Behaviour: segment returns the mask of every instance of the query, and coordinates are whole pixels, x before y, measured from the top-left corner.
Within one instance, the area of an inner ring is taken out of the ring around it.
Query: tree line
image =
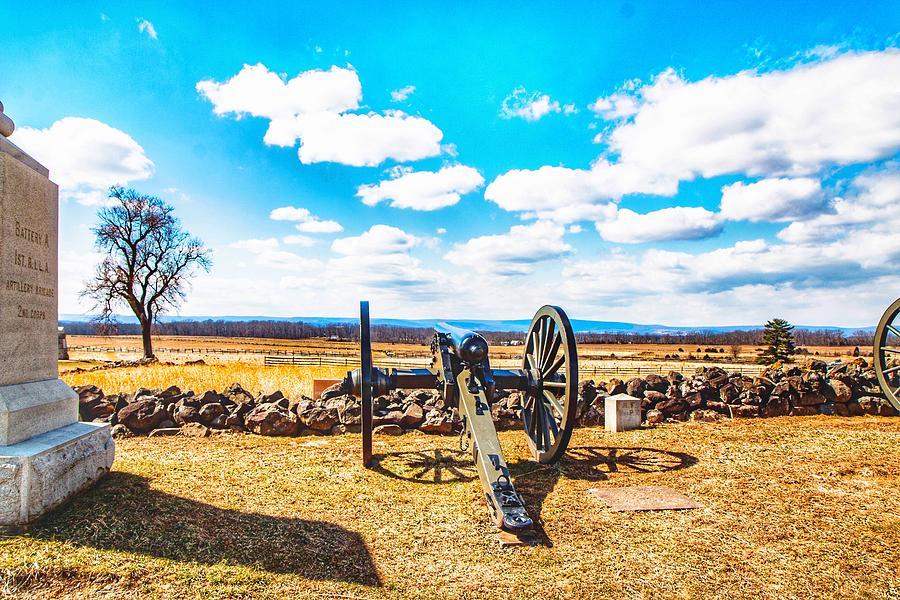
[[[359,325],[353,322],[320,324],[297,321],[263,320],[230,321],[209,319],[202,321],[175,321],[157,322],[153,327],[153,335],[287,339],[291,340],[321,338],[338,340],[357,341],[359,337]],[[578,333],[575,340],[580,344],[675,344],[709,346],[762,345],[764,329],[721,332],[696,331],[682,334]],[[828,330],[794,329],[793,335],[796,346],[870,346],[873,339],[873,333],[860,331],[847,335],[840,331]],[[429,344],[434,334],[431,328],[390,325],[372,325],[372,341],[398,343]],[[140,335],[143,327],[138,323],[64,321],[59,324],[65,327],[67,333],[74,335]],[[481,332],[492,345],[509,344],[523,341],[523,332]]]

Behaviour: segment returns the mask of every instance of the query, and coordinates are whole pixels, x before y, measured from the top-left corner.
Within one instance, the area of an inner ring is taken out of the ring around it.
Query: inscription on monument
[[[56,186],[31,168],[7,153],[0,153],[0,167],[3,183],[0,195],[0,385],[57,378],[55,334],[57,325],[57,243],[55,227],[51,229],[46,224],[56,222],[57,213]]]

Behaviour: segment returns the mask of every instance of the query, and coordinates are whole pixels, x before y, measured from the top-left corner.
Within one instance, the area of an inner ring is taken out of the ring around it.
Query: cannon
[[[896,410],[900,411],[900,318],[900,299],[896,299],[886,310],[879,323],[875,333],[873,353],[876,375],[880,386],[886,398]]]
[[[522,393],[523,422],[528,444],[535,460],[543,465],[557,462],[565,452],[575,423],[577,402],[578,368],[575,340],[570,321],[562,309],[549,305],[538,309],[526,335],[522,366],[518,369],[493,369],[490,364],[487,341],[479,334],[444,323],[436,325],[431,347],[433,358],[430,368],[386,369],[373,367],[368,301],[360,304],[360,368],[348,373],[341,387],[361,400],[362,460],[367,468],[372,466],[373,396],[384,395],[395,389],[435,389],[441,392],[445,404],[458,409],[462,417],[461,448],[470,448],[492,520],[499,528],[516,534],[534,527],[522,499],[515,490],[491,415],[491,405],[498,390],[514,390]]]

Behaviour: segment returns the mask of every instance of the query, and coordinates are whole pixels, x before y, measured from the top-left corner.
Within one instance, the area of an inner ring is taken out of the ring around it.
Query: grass
[[[568,457],[557,467],[540,467],[528,459],[522,432],[500,433],[516,484],[543,530],[542,544],[521,548],[499,548],[467,458],[452,451],[457,440],[419,435],[376,439],[377,470],[361,468],[359,435],[281,439],[252,436],[222,436],[211,438],[137,438],[118,441],[114,472],[102,483],[44,520],[27,535],[0,541],[0,590],[19,597],[210,598],[529,598],[722,598],[897,597],[900,591],[900,473],[900,420],[880,418],[797,417],[704,424],[681,424],[618,434],[597,428],[576,430]],[[593,486],[666,485],[685,493],[705,506],[701,510],[639,513],[611,513],[586,493]]]
[[[211,389],[222,391],[231,384],[236,382],[252,393],[271,393],[280,389],[288,398],[298,398],[302,395],[312,396],[314,378],[344,378],[348,368],[323,366],[305,367],[281,366],[270,367],[241,363],[227,363],[207,365],[164,365],[158,364],[142,367],[127,367],[80,373],[61,372],[61,378],[72,386],[91,384],[96,385],[107,393],[132,392],[141,387],[150,388],[165,388],[174,384],[185,390],[192,390],[198,393]]]

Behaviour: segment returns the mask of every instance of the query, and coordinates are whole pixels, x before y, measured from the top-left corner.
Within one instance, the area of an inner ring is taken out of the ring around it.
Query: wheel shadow
[[[197,562],[209,565],[225,562],[261,568],[272,573],[298,575],[310,579],[352,582],[370,586],[380,586],[381,582],[371,556],[362,537],[357,533],[330,522],[281,517],[221,508],[165,493],[150,487],[146,478],[126,473],[112,472],[94,487],[44,518],[28,531],[33,538],[62,541],[85,547],[134,553],[184,562]]]
[[[454,450],[437,448],[429,450],[387,453],[373,456],[371,467],[374,471],[389,477],[406,481],[434,485],[473,481],[477,476],[471,453]]]
[[[553,545],[544,529],[541,514],[544,502],[561,477],[586,481],[605,481],[615,474],[628,474],[657,473],[680,470],[695,465],[699,459],[689,454],[642,447],[570,447],[562,459],[556,465],[542,465],[530,460],[519,461],[510,466],[516,488],[525,501],[527,509],[535,524],[535,530],[542,544],[549,546]]]

